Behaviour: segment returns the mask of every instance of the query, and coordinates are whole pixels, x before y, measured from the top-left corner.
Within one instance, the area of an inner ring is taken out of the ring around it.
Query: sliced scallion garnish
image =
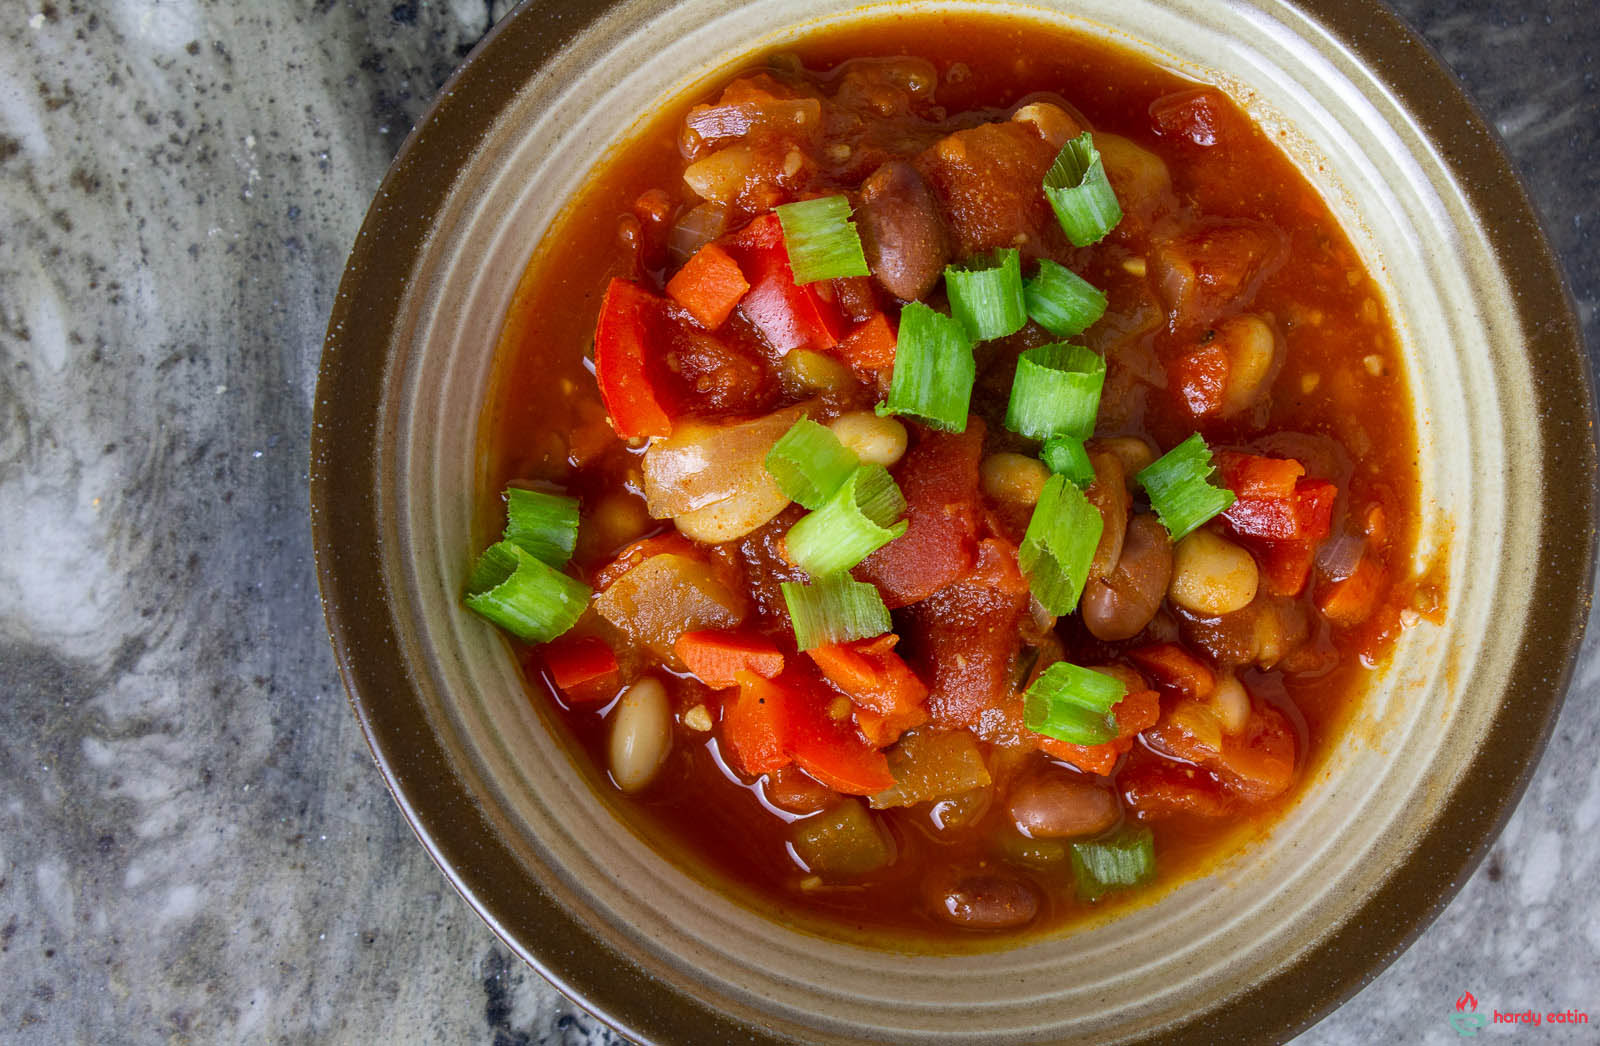
[[[1105,294],[1067,268],[1048,259],[1040,259],[1038,274],[1024,283],[1024,296],[1028,315],[1043,328],[1060,337],[1069,337],[1084,331],[1103,315],[1107,307],[1107,298]]]
[[[791,620],[798,648],[802,652],[820,646],[882,635],[893,628],[890,615],[876,587],[868,583],[857,581],[844,572],[815,580],[810,584],[784,582],[780,586]]]
[[[1232,491],[1212,485],[1209,480],[1215,470],[1210,450],[1200,434],[1195,433],[1139,472],[1135,477],[1148,494],[1151,504],[1174,541],[1179,540],[1232,505],[1236,497]]]
[[[972,344],[961,323],[918,302],[911,302],[902,310],[890,389],[886,401],[877,407],[878,414],[898,414],[918,417],[934,428],[957,432],[965,431],[975,371]]]
[[[1018,553],[1019,566],[1029,577],[1030,590],[1048,612],[1060,616],[1071,613],[1077,606],[1104,524],[1102,516],[1078,488],[1061,475],[1053,475],[1047,482],[1035,507]]]
[[[1061,343],[1027,349],[1019,356],[1005,421],[1006,428],[1032,439],[1045,440],[1055,436],[1069,436],[1083,441],[1093,434],[1106,371],[1105,359],[1084,346]]]
[[[861,463],[857,455],[843,445],[829,428],[807,418],[801,418],[776,443],[766,457],[765,467],[783,493],[792,500],[809,509],[819,508],[849,477]]]
[[[1027,690],[1024,697],[1024,720],[1028,729],[1070,744],[1088,746],[1102,744],[1116,737],[1116,720],[1111,708],[1126,695],[1126,686],[1114,677],[1060,660],[1049,666]]]
[[[1097,243],[1121,220],[1122,211],[1105,173],[1100,154],[1093,144],[1092,134],[1086,131],[1078,137],[1066,142],[1044,179],[1044,191],[1066,236],[1075,246],[1082,247]]]
[[[948,266],[945,271],[945,281],[952,316],[959,321],[975,341],[1004,337],[1021,329],[1028,317],[1021,274],[1020,253],[1016,248],[1003,248],[996,251],[974,257],[961,264]]]
[[[503,533],[504,540],[513,542],[547,565],[560,568],[569,561],[575,549],[579,523],[579,504],[577,499],[516,487],[508,487],[504,493],[507,507],[507,525]]]
[[[1125,825],[1106,839],[1072,843],[1072,863],[1080,898],[1094,901],[1107,892],[1145,884],[1153,879],[1155,872],[1153,833],[1149,827],[1142,825]]]
[[[502,541],[486,549],[471,573],[465,603],[467,607],[523,641],[533,643],[547,642],[571,629],[587,606],[591,591],[586,585],[548,565],[520,546],[510,541]]]
[[[859,466],[818,509],[799,520],[791,527],[785,539],[789,558],[813,577],[825,576],[850,569],[871,553],[904,533],[909,525],[899,518],[906,512],[906,500],[883,465],[871,464]]]
[[[1062,475],[1079,488],[1086,488],[1096,477],[1082,440],[1072,437],[1061,436],[1048,439],[1041,449],[1040,458],[1052,472]]]
[[[870,275],[858,233],[850,219],[851,209],[847,197],[840,194],[775,207],[783,233],[784,240],[795,282],[805,284],[832,278]]]

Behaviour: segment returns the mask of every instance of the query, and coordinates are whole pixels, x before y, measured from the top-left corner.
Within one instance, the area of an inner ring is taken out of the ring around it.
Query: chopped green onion
[[[840,194],[775,207],[783,232],[784,240],[795,282],[805,284],[832,278],[871,275],[858,234],[850,218],[851,210],[848,198]]]
[[[579,504],[577,499],[509,486],[504,493],[507,506],[507,525],[502,539],[514,543],[541,561],[553,567],[563,567],[570,559],[575,549],[579,524]]]
[[[1026,350],[1019,356],[1005,421],[1007,429],[1029,438],[1043,440],[1056,436],[1069,436],[1082,440],[1093,434],[1106,371],[1105,359],[1084,346],[1056,342]]]
[[[1051,438],[1044,443],[1040,455],[1041,459],[1052,472],[1060,474],[1080,488],[1086,488],[1096,477],[1082,440],[1064,436]]]
[[[906,500],[883,465],[871,464],[858,467],[821,507],[796,522],[789,530],[785,540],[789,558],[814,578],[850,569],[872,552],[903,534],[909,525],[900,519],[906,509]]]
[[[877,408],[879,415],[898,414],[918,417],[934,428],[957,432],[965,431],[975,371],[972,344],[960,322],[914,301],[902,309],[890,389],[886,401]]]
[[[548,642],[570,629],[586,609],[591,592],[587,586],[543,562],[522,547],[508,540],[489,547],[479,559],[470,576],[465,604],[469,608],[523,641],[533,643]]]
[[[1068,337],[1083,332],[1103,315],[1107,307],[1107,298],[1105,294],[1067,268],[1048,259],[1040,259],[1038,274],[1024,284],[1024,296],[1028,315],[1043,328],[1060,337]]]
[[[817,579],[811,585],[786,582],[780,585],[791,620],[798,648],[802,652],[820,646],[882,635],[892,629],[891,618],[876,587],[868,583],[857,581],[845,572]]]
[[[1089,131],[1066,143],[1043,180],[1044,191],[1064,232],[1075,246],[1082,247],[1097,243],[1121,220],[1122,211],[1105,173],[1102,160]]]
[[[860,464],[858,456],[843,445],[829,428],[807,418],[800,418],[766,455],[765,467],[785,496],[809,509],[817,509],[845,482]]]
[[[1125,825],[1110,837],[1100,840],[1072,843],[1072,863],[1080,897],[1093,902],[1108,891],[1146,884],[1155,876],[1153,833],[1149,827]]]
[[[1019,567],[1029,576],[1030,590],[1048,612],[1060,616],[1071,613],[1077,605],[1104,525],[1103,517],[1078,488],[1060,475],[1053,475],[1047,482],[1035,507],[1018,553]]]
[[[948,266],[945,271],[945,281],[952,316],[959,321],[975,341],[1004,337],[1022,329],[1028,318],[1021,275],[1020,252],[1014,248],[1003,248],[996,251],[974,257],[959,265]]]
[[[1215,471],[1210,450],[1200,435],[1195,433],[1138,473],[1135,477],[1148,494],[1152,505],[1174,541],[1180,540],[1204,523],[1231,506],[1236,498],[1232,491],[1212,485],[1208,479]]]
[[[1070,744],[1089,746],[1107,743],[1116,736],[1117,725],[1111,708],[1127,694],[1125,683],[1109,675],[1063,661],[1058,661],[1047,668],[1026,692],[1024,698],[1025,725],[1031,730]]]

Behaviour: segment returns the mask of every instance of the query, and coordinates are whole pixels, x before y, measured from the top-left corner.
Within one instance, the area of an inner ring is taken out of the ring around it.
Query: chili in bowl
[[[318,413],[317,526],[326,602],[358,711],[401,803],[460,890],[552,979],[635,1037],[924,1041],[949,1032],[1049,1039],[1281,1035],[1351,992],[1449,893],[1435,872],[1471,862],[1515,796],[1554,707],[1572,648],[1528,635],[1574,636],[1592,541],[1592,495],[1499,467],[1523,457],[1591,475],[1593,446],[1550,420],[1573,412],[1550,388],[1587,388],[1571,329],[1468,324],[1463,309],[1529,309],[1531,290],[1508,291],[1507,251],[1550,263],[1543,245],[1445,207],[1461,176],[1395,135],[1387,95],[1352,101],[1345,72],[1309,37],[1219,12],[1125,11],[1135,41],[1080,19],[1023,8],[920,5],[794,24],[784,5],[751,5],[698,22],[693,4],[645,18],[626,4],[600,14],[562,51],[520,12],[467,68],[397,163],[394,186],[437,193],[411,229],[381,196],[340,296],[319,396],[355,414]],[[1509,718],[1504,693],[1534,671],[1552,680],[1536,707]],[[1571,599],[1535,602],[1524,580],[1533,563]],[[488,105],[492,120],[451,126],[462,93]],[[1515,775],[1486,751],[1508,736],[1521,741]],[[378,593],[381,613],[356,624],[352,599]],[[362,455],[338,447],[333,428],[371,442]]]

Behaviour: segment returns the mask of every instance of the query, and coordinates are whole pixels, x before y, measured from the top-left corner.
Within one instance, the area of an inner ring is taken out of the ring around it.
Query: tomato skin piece
[[[1197,417],[1213,414],[1222,409],[1231,366],[1228,356],[1219,346],[1209,346],[1197,350],[1173,361],[1171,380],[1183,404],[1190,414]]]
[[[608,286],[601,307],[595,338],[595,373],[601,396],[618,436],[628,439],[670,435],[672,425],[650,374],[659,353],[656,324],[663,300],[631,281],[613,278]]]

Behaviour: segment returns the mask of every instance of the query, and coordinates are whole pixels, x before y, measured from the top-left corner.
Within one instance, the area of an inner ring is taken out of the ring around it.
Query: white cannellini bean
[[[608,751],[611,776],[621,790],[628,793],[639,792],[651,783],[671,749],[672,743],[670,703],[664,685],[655,677],[644,677],[629,688],[612,712]]]
[[[1224,392],[1221,416],[1231,416],[1252,406],[1263,391],[1277,357],[1277,338],[1274,329],[1261,317],[1249,313],[1228,319],[1218,326],[1214,343],[1220,343],[1227,355],[1229,363],[1228,375]]]
[[[1250,698],[1242,683],[1231,673],[1220,677],[1211,699],[1213,708],[1224,731],[1230,734],[1238,734],[1246,727],[1251,711]]]
[[[908,439],[907,431],[903,424],[892,418],[877,416],[873,411],[857,411],[843,414],[832,420],[828,426],[843,445],[855,452],[863,463],[888,467],[898,462],[906,451]]]
[[[1174,550],[1172,575],[1168,590],[1168,597],[1181,607],[1201,615],[1216,616],[1242,609],[1255,598],[1259,581],[1259,572],[1253,557],[1244,548],[1207,530],[1197,530],[1178,542]]]

